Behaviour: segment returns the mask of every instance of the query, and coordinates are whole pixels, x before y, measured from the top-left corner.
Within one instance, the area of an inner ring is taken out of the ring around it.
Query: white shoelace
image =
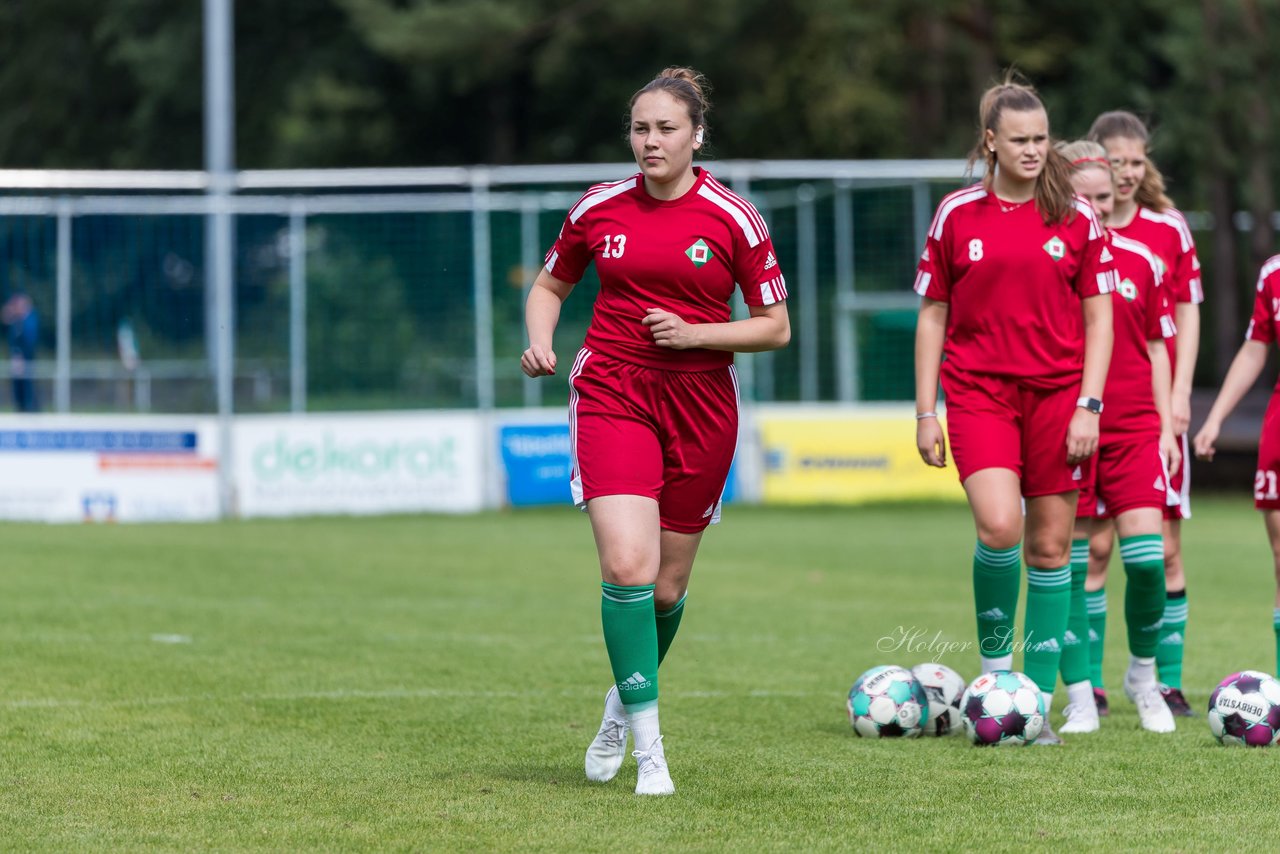
[[[625,744],[627,730],[626,722],[609,717],[605,717],[597,736],[607,747],[616,748]]]
[[[632,754],[637,760],[639,773],[646,775],[666,771],[665,755],[661,747],[662,736],[658,736],[647,751],[634,750]]]

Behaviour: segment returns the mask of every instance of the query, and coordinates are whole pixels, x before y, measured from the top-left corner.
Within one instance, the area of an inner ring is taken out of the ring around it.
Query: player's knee
[[[1016,546],[1020,542],[1022,534],[1022,517],[1009,516],[1005,517],[994,516],[989,518],[978,520],[978,539],[986,546],[993,549],[1006,549]]]
[[[1070,549],[1069,544],[1050,534],[1046,534],[1029,538],[1026,547],[1026,557],[1027,565],[1039,568],[1055,568],[1070,565]]]

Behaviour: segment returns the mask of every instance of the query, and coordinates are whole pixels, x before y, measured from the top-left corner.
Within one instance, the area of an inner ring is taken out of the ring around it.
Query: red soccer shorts
[[[646,496],[658,502],[661,528],[684,533],[698,533],[719,519],[720,501],[736,447],[738,428],[737,380],[732,366],[704,371],[678,371],[649,368],[603,356],[584,349],[579,353],[570,375],[570,429],[573,457],[572,490],[575,503],[582,507],[594,497],[620,494]]]
[[[953,369],[944,361],[940,378],[946,395],[946,421],[951,453],[962,483],[975,472],[992,467],[1011,469],[1020,477],[1023,497],[1033,497],[1079,490],[1084,473],[1080,467],[1066,464],[1066,433],[1080,393],[1078,383],[1057,390],[1042,390],[1023,387],[1013,380],[992,375],[966,373]]]
[[[1255,505],[1259,510],[1280,509],[1280,395],[1273,394],[1264,415],[1259,444],[1257,467],[1255,478]]]
[[[1178,504],[1166,506],[1164,513],[1165,519],[1174,520],[1191,518],[1190,489],[1190,474],[1189,470],[1192,459],[1188,437],[1185,432],[1179,439],[1182,453],[1182,463],[1177,472],[1170,476],[1170,489],[1178,498]]]
[[[1114,517],[1130,510],[1147,507],[1165,510],[1177,495],[1171,491],[1165,462],[1159,451],[1158,439],[1152,435],[1103,436],[1098,453],[1087,461],[1087,467],[1092,469],[1081,488],[1076,514],[1077,518]]]

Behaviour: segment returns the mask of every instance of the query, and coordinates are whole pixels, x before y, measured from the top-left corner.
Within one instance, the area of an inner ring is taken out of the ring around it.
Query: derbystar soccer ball
[[[928,716],[928,702],[924,687],[905,668],[889,665],[873,667],[859,676],[849,693],[847,704],[850,721],[857,735],[870,738],[919,737]]]
[[[1229,676],[1221,681],[1210,697],[1207,718],[1212,734],[1222,744],[1266,747],[1276,743],[1280,738],[1280,682],[1268,674],[1257,671],[1246,670]]]
[[[973,743],[979,745],[1026,745],[1035,741],[1044,725],[1047,712],[1041,691],[1035,682],[1020,672],[1003,670],[984,674],[975,679],[966,689],[961,700],[961,712],[966,732]]]
[[[923,731],[927,735],[940,736],[959,731],[961,726],[961,699],[967,686],[962,677],[952,669],[942,664],[932,662],[916,665],[911,672],[924,688],[928,701],[928,717]]]

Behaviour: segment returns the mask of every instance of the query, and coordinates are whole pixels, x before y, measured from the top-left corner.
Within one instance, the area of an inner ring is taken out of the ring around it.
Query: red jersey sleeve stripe
[[[754,225],[758,233],[767,239],[770,235],[767,225],[755,206],[745,199],[708,174],[704,186],[710,184],[714,190],[723,197],[736,205],[745,212]]]
[[[592,207],[602,202],[636,188],[638,184],[639,176],[633,176],[622,181],[611,184],[598,185],[587,192],[583,197],[571,210],[569,214],[570,223],[576,223],[581,216]]]
[[[1162,279],[1161,263],[1147,245],[1138,241],[1116,234],[1112,234],[1112,245],[1116,247],[1138,255],[1144,259],[1151,268],[1154,282],[1158,285]]]
[[[926,295],[931,279],[931,274],[924,271],[920,271],[917,276],[913,288],[916,293],[922,296]]]
[[[762,242],[762,238],[746,214],[738,207],[728,200],[720,196],[708,185],[704,184],[698,191],[699,195],[708,200],[729,214],[734,220],[745,235],[748,245],[753,248]]]
[[[1092,205],[1082,197],[1076,196],[1073,200],[1073,205],[1078,212],[1085,216],[1090,225],[1088,237],[1092,240],[1102,237],[1102,229]]]
[[[548,254],[545,261],[544,267],[549,273],[553,272],[558,258],[558,253],[553,247]]]
[[[1264,289],[1266,279],[1275,272],[1280,271],[1280,255],[1276,255],[1268,259],[1262,266],[1257,283],[1257,291],[1261,293]]]
[[[954,192],[945,197],[938,208],[930,228],[930,235],[937,240],[941,240],[946,218],[958,207],[979,200],[987,195],[986,190],[979,184]]]

